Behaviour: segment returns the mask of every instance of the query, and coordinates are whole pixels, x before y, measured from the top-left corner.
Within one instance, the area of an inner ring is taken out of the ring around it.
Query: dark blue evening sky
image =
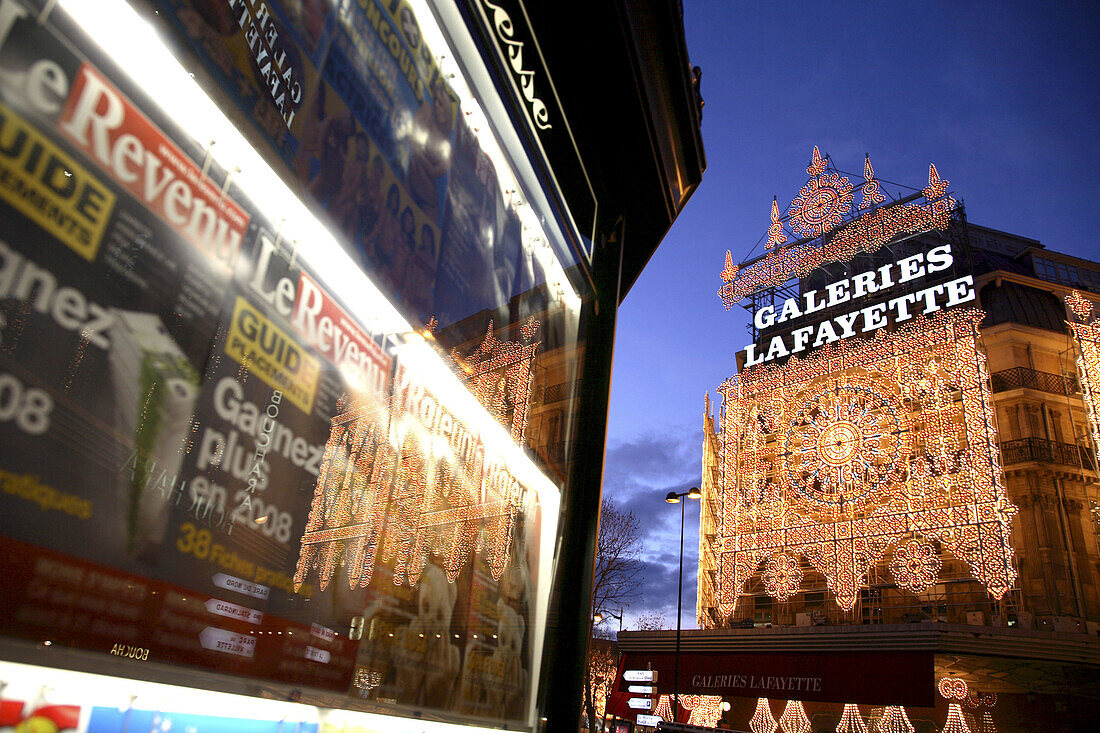
[[[700,474],[704,394],[735,372],[733,354],[747,344],[747,314],[739,308],[726,312],[716,294],[726,249],[740,262],[767,229],[772,196],[778,196],[781,214],[807,178],[805,171],[814,144],[842,170],[861,174],[864,153],[869,153],[878,178],[920,188],[927,183],[928,163],[934,163],[956,197],[965,203],[969,222],[1036,239],[1053,250],[1100,261],[1094,213],[1100,188],[1100,26],[1096,3],[945,2],[761,3],[684,0],[684,17],[691,63],[703,67],[702,92],[706,102],[702,128],[708,163],[703,182],[619,310],[604,491],[641,518],[646,534],[643,594],[627,612],[627,627],[641,611],[663,612],[674,625],[680,508],[663,503],[665,493],[697,485]],[[694,628],[698,504],[688,504],[683,627]]]

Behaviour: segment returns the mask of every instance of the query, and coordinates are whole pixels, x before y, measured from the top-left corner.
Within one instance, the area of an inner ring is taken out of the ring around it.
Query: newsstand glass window
[[[318,705],[509,727],[533,728],[559,498],[569,474],[584,337],[579,315],[591,295],[573,220],[540,179],[456,10],[401,0],[124,0],[42,2],[0,0],[0,559],[0,650],[70,649],[90,671],[155,678],[169,664],[262,681]]]

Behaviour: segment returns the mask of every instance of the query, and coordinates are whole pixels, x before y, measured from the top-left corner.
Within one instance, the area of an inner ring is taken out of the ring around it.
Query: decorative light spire
[[[725,261],[725,266],[721,273],[722,279],[726,282],[732,282],[735,278],[739,269],[733,262],[731,251],[727,250]]]
[[[779,220],[779,212],[777,202],[777,198],[773,196],[773,201],[771,209],[771,224],[768,230],[768,240],[765,246],[766,249],[771,249],[786,242],[787,238],[783,233],[783,226]]]
[[[862,188],[862,199],[860,205],[860,210],[870,208],[885,201],[885,196],[881,191],[869,158],[869,154],[865,154],[864,176],[865,182]]]
[[[815,145],[813,151],[811,164],[806,168],[808,175],[815,176],[821,174],[826,170],[827,164],[827,159],[822,159],[818,146]]]
[[[949,706],[947,719],[941,733],[972,733],[964,720],[960,705],[956,702],[951,702]]]
[[[1087,323],[1092,320],[1093,305],[1088,299],[1084,298],[1082,294],[1077,290],[1073,290],[1069,295],[1065,297],[1065,301],[1070,311],[1080,323]]]
[[[946,192],[949,181],[945,179],[941,179],[934,164],[930,164],[929,171],[929,179],[928,186],[922,190],[924,195],[927,199],[935,199],[943,196]]]
[[[996,729],[993,722],[991,714],[989,711],[984,711],[978,724],[977,733],[997,733]]]

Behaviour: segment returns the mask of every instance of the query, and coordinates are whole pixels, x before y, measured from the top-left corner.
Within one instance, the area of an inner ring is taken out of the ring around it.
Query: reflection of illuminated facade
[[[535,366],[535,356],[540,342],[532,340],[539,329],[540,323],[532,317],[521,328],[522,342],[502,341],[495,338],[490,321],[483,343],[473,353],[464,358],[454,355],[455,360],[465,375],[465,380],[479,401],[511,434],[513,440],[521,444],[526,438],[532,384]]]
[[[481,547],[494,578],[499,579],[508,560],[516,514],[520,508],[517,484],[505,467],[479,444],[470,444],[473,438],[455,418],[438,437],[418,435],[418,428],[441,429],[443,421],[437,416],[407,428],[397,449],[388,440],[408,410],[408,395],[423,390],[415,386],[395,393],[391,413],[379,404],[353,402],[333,419],[293,580],[299,589],[313,567],[317,569],[320,589],[325,590],[337,567],[345,568],[349,588],[369,586],[377,559],[394,564],[393,583],[415,585],[430,555],[437,558],[452,583],[477,547]],[[518,441],[524,440],[533,367],[538,342],[531,342],[538,323],[531,321],[522,328],[525,344],[496,340],[490,327],[481,346],[465,360],[455,356],[460,372],[483,407]]]

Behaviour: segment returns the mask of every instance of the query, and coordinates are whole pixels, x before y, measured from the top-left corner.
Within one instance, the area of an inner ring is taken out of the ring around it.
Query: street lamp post
[[[681,499],[685,497],[695,499],[701,499],[701,490],[697,487],[693,487],[684,493],[669,492],[665,498],[666,503],[681,504],[681,521],[679,567],[678,594],[675,658],[674,685],[674,701],[673,716],[678,715],[680,707],[678,696],[680,648],[683,561],[684,520],[685,512]]]

